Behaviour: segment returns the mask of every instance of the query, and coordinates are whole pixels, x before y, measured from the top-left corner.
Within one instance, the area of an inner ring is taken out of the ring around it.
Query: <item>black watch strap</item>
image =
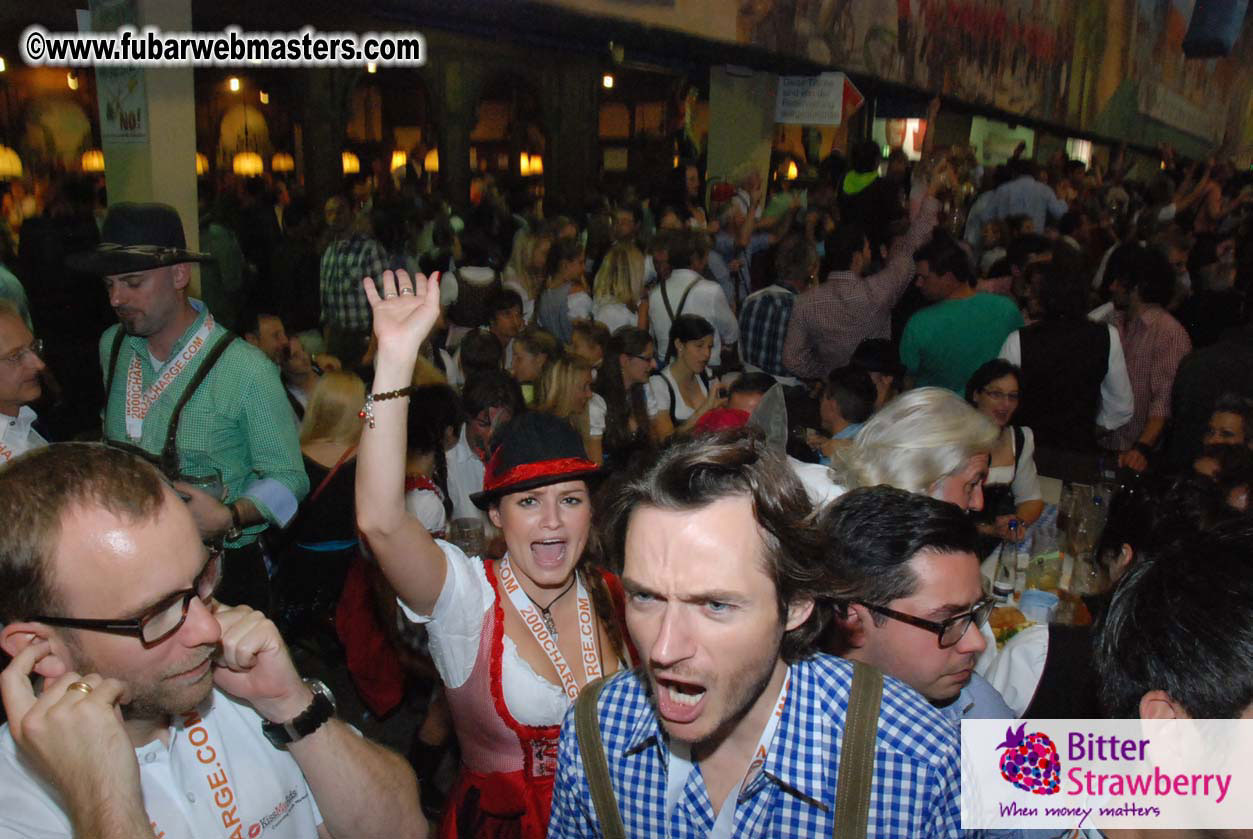
[[[305,683],[309,686],[313,694],[313,700],[307,708],[287,723],[264,722],[262,726],[263,734],[275,747],[282,748],[316,731],[326,722],[335,716],[336,704],[332,693],[322,682],[306,678]]]

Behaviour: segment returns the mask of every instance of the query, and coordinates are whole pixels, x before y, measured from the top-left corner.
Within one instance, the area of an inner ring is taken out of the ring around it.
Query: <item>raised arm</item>
[[[356,509],[358,526],[388,580],[405,603],[421,614],[430,614],[443,586],[446,572],[446,558],[420,521],[406,510],[404,499],[408,397],[368,402],[366,422],[357,454]],[[439,316],[439,289],[436,277],[415,276],[412,282],[405,271],[383,273],[381,298],[371,277],[363,279],[363,288],[373,310],[374,334],[378,345],[372,396],[409,387],[418,351]]]

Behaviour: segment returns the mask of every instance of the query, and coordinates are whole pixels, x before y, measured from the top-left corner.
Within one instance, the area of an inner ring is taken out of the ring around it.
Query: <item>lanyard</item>
[[[158,370],[153,384],[144,392],[142,384],[142,367],[138,354],[132,357],[127,373],[125,395],[125,420],[128,438],[138,443],[142,438],[144,421],[149,410],[206,345],[209,336],[214,327],[214,321],[211,315],[207,315],[204,322],[181,352],[176,353]]]
[[[745,774],[741,780],[730,792],[720,808],[714,825],[705,839],[730,839],[739,798],[743,787],[754,779],[766,761],[769,749],[782,716],[790,683],[791,673],[789,669]],[[691,761],[689,744],[671,739],[668,744],[669,754],[665,811],[668,820],[673,813],[695,766]]]
[[[564,658],[553,636],[546,628],[539,609],[527,598],[506,556],[500,563],[498,571],[502,586],[518,614],[556,669],[563,689],[572,702],[577,698],[579,687],[572,670]],[[586,682],[602,676],[600,658],[597,649],[595,624],[590,599],[581,579],[576,573],[576,590],[581,656]]]
[[[202,718],[198,709],[193,709],[181,715],[185,737],[203,771],[208,794],[207,799],[211,801],[228,837],[243,836],[242,823],[238,815],[238,803],[234,787],[223,765],[224,760],[210,735],[209,724]],[[166,835],[153,819],[151,823],[154,836],[160,839]]]

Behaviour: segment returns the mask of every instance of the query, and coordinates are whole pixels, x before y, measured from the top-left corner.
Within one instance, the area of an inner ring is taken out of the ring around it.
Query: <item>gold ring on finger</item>
[[[78,691],[86,695],[90,694],[93,690],[93,687],[89,684],[83,681],[75,681],[68,686],[67,690],[71,690]]]
[[[400,289],[399,294],[403,296],[404,295],[411,295],[415,294],[414,289],[407,287]]]

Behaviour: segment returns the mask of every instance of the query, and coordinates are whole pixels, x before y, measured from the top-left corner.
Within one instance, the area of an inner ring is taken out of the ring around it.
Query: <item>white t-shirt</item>
[[[323,820],[304,775],[290,754],[271,745],[261,732],[262,718],[249,706],[215,689],[198,710],[177,719],[169,730],[169,747],[157,739],[135,750],[145,808],[155,827],[154,834],[168,839],[259,836],[282,839],[314,839]],[[55,792],[36,775],[18,749],[7,724],[0,728],[0,836],[4,839],[67,839],[75,834]]]
[[[489,523],[486,514],[477,508],[470,499],[470,495],[482,490],[485,471],[484,463],[474,454],[467,441],[464,424],[458,443],[446,452],[448,476],[448,489],[453,505],[453,518],[481,518],[485,525]]]
[[[433,535],[442,536],[447,530],[447,516],[442,497],[438,492],[423,487],[405,492],[405,505],[408,512],[418,519],[425,529]]]
[[[639,323],[637,313],[631,311],[625,304],[613,299],[605,298],[598,298],[594,303],[593,313],[594,319],[606,325],[611,333],[624,326],[635,326]]]
[[[570,321],[593,319],[593,302],[589,293],[585,291],[578,291],[568,295],[567,300],[567,310]]]
[[[685,422],[694,414],[696,409],[688,405],[684,400],[669,366],[659,374],[655,374],[650,377],[647,387],[650,394],[650,403],[654,403],[657,407],[657,413],[670,412],[672,404],[672,390],[674,407],[673,416],[677,422]],[[703,380],[698,375],[697,382],[703,394],[708,395],[708,388]],[[656,415],[650,412],[650,416]]]
[[[432,658],[445,684],[453,688],[463,685],[472,673],[479,649],[484,616],[494,603],[494,592],[487,579],[482,560],[468,557],[456,545],[437,540],[448,562],[444,585],[430,616],[419,615],[398,599],[399,604],[407,618],[427,627]],[[504,634],[501,681],[506,705],[516,721],[527,725],[544,726],[560,724],[571,702],[560,686],[536,673],[519,654],[515,643]],[[513,608],[507,601],[503,608]]]

